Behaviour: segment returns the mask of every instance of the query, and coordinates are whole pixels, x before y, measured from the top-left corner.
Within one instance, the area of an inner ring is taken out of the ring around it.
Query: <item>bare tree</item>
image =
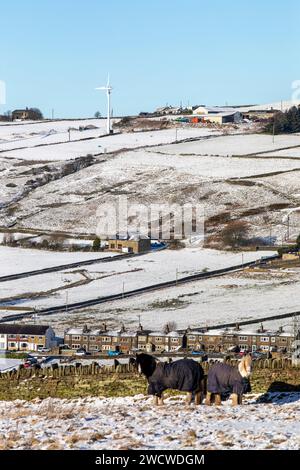
[[[247,237],[249,232],[249,224],[244,221],[231,221],[222,231],[220,235],[222,240],[225,245],[233,247],[237,247],[243,245],[247,241]]]

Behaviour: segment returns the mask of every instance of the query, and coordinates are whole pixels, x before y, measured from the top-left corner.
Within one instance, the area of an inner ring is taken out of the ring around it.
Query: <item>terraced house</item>
[[[77,328],[72,328],[66,331],[64,337],[64,343],[74,350],[83,349],[92,353],[114,351],[118,351],[126,353],[135,348],[137,348],[138,342],[138,331],[127,331],[124,326],[117,330],[108,330],[104,323],[100,329],[89,329],[86,325],[83,329]]]
[[[254,351],[258,350],[264,352],[274,351],[285,352],[291,351],[294,335],[285,331],[281,328],[276,331],[265,330],[262,325],[259,329],[254,331],[242,330],[238,325],[235,329],[205,330],[201,330],[197,331],[188,329],[184,332],[180,331],[169,331],[167,327],[165,330],[157,331],[145,330],[140,324],[137,330],[133,331],[127,330],[123,324],[120,329],[112,330],[108,330],[104,324],[101,328],[92,330],[87,327],[70,329],[65,332],[64,340],[65,344],[75,351],[82,348],[91,353],[114,351],[118,351],[125,353],[135,350],[150,352],[174,352],[181,349],[190,351],[195,350],[202,350],[208,352],[228,352],[233,348],[238,347],[240,351]]]
[[[46,348],[50,349],[56,345],[55,334],[54,330],[49,325],[28,325],[6,324],[0,324],[0,350],[15,351],[36,351],[40,348]]]
[[[238,326],[234,329],[230,329],[202,331],[197,331],[187,330],[187,349],[203,350],[209,352],[228,352],[231,348],[238,347],[242,351],[248,351],[253,352],[258,350],[264,352],[273,352],[271,351],[288,352],[291,350],[294,339],[294,335],[292,333],[284,331],[282,327],[278,331],[265,330],[261,324],[259,329],[252,331],[242,329]]]

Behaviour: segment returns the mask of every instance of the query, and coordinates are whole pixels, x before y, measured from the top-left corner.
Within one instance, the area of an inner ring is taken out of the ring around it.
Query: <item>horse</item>
[[[242,394],[251,392],[251,388],[249,379],[252,371],[251,364],[252,366],[252,359],[250,354],[245,354],[242,358],[237,367],[232,366],[224,363],[218,363],[213,365],[208,371],[207,384],[207,392],[205,404],[210,405],[212,404],[213,398],[216,405],[221,405],[222,398],[225,399],[231,395],[233,406],[240,405],[242,404]]]
[[[154,397],[154,405],[164,405],[163,392],[168,389],[178,390],[188,392],[186,401],[187,405],[191,404],[194,395],[196,405],[202,404],[204,388],[204,371],[200,364],[191,359],[183,359],[168,363],[164,363],[159,361],[152,356],[147,354],[141,353],[136,356],[136,366],[140,375],[146,376],[148,383],[148,394]]]

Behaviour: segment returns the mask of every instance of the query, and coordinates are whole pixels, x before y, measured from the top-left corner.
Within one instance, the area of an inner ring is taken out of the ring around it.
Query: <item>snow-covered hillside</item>
[[[134,397],[116,398],[87,398],[68,401],[50,398],[43,401],[35,400],[31,402],[16,401],[12,402],[0,402],[0,449],[86,449],[101,450],[118,449],[122,450],[133,449],[217,450],[263,449],[267,450],[300,449],[300,393],[269,394],[267,404],[258,396],[248,396],[243,406],[232,408],[229,402],[225,402],[221,407],[194,406],[186,407],[183,396],[169,397],[164,407],[153,407],[151,398],[140,395]]]

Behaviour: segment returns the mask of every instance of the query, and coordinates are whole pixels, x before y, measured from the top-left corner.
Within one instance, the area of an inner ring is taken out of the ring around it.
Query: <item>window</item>
[[[10,348],[16,348],[16,343],[14,342],[9,342],[8,345]]]
[[[287,338],[280,338],[280,342],[282,343],[286,343],[287,342]]]
[[[112,250],[113,249],[115,249],[115,244],[113,242],[111,245]]]
[[[81,345],[79,344],[72,344],[72,349],[77,350],[75,349],[80,349],[81,347]]]
[[[87,341],[88,339],[87,335],[86,337],[85,335],[83,338],[84,341]]]
[[[90,339],[90,341],[95,341],[96,340],[95,336],[91,336]]]
[[[3,334],[1,334],[0,337],[3,338],[6,336]]]
[[[239,336],[239,341],[248,341],[248,337],[246,336]]]
[[[163,338],[161,337],[157,337],[156,336],[155,341],[160,342],[164,341],[163,340]]]
[[[81,339],[81,337],[79,336],[73,336],[73,338],[72,339],[76,341],[80,341]]]
[[[0,342],[0,349],[5,349],[5,343]]]
[[[262,348],[261,349],[264,351],[269,351],[269,346],[265,345],[264,345],[260,347]]]
[[[178,338],[171,338],[171,342],[176,343],[174,342],[178,343]]]
[[[102,342],[108,342],[106,343],[111,342],[111,338],[109,337],[102,337]]]
[[[22,344],[21,342],[21,348],[27,348],[28,346],[28,344],[23,342]]]
[[[269,342],[269,337],[261,337],[261,342]]]
[[[245,344],[239,344],[239,347],[241,351],[243,351],[247,350],[248,346]]]
[[[276,338],[275,337],[271,337],[271,342],[274,343],[276,342]]]
[[[117,246],[119,250],[122,250],[122,244],[118,244],[118,246]]]

